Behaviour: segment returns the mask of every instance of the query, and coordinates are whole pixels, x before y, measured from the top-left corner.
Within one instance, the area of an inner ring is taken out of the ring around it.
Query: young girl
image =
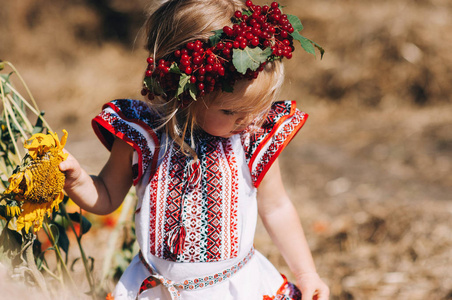
[[[98,214],[109,214],[119,207],[132,184],[136,189],[139,201],[135,212],[137,239],[141,250],[121,278],[113,294],[114,299],[328,299],[329,290],[317,273],[296,212],[283,186],[278,163],[279,154],[305,122],[307,115],[295,108],[295,102],[274,102],[283,81],[283,66],[280,60],[292,57],[294,39],[300,40],[298,31],[302,28],[298,18],[282,14],[278,3],[262,6],[236,0],[171,0],[163,3],[147,20],[149,57],[142,94],[147,95],[148,101],[116,100],[105,105],[103,110],[93,121],[93,128],[102,142],[111,152],[110,158],[98,176],[89,176],[71,156],[59,166],[66,175],[65,191],[83,210]],[[252,247],[257,218],[257,212],[296,278],[296,286],[285,279],[264,256]]]

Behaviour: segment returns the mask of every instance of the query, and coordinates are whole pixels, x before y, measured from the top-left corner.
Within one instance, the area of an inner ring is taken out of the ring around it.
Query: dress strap
[[[157,273],[153,267],[147,263],[141,251],[139,253],[139,258],[151,274],[151,275],[144,280],[141,285],[137,296],[146,290],[155,287],[160,284],[163,284],[169,292],[172,300],[180,300],[181,298],[179,290],[194,290],[209,287],[227,280],[245,266],[248,261],[252,258],[255,252],[255,248],[253,247],[244,258],[234,265],[233,266],[215,274],[197,278],[184,280],[183,282],[176,282],[169,280]]]

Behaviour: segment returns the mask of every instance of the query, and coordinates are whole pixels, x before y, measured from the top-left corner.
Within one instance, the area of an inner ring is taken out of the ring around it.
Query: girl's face
[[[230,137],[243,131],[250,125],[251,125],[256,116],[252,112],[239,110],[234,110],[226,108],[223,106],[213,104],[208,107],[202,104],[196,116],[197,124],[206,132],[211,135],[226,138]]]

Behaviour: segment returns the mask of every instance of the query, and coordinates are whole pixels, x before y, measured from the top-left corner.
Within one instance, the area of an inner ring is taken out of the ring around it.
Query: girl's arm
[[[289,267],[296,277],[297,285],[302,293],[302,300],[314,299],[325,300],[329,298],[329,289],[319,277],[297,213],[284,188],[281,177],[278,158],[268,171],[261,183],[258,189],[258,204],[259,214],[268,233],[278,248]]]
[[[131,169],[132,162],[133,148],[125,142],[116,138],[112,147],[109,159],[98,176],[89,176],[85,170],[81,168],[77,160],[70,153],[66,160],[60,163],[60,170],[64,172],[66,176],[66,180],[64,189],[70,198],[83,209],[91,213],[104,215],[112,212],[119,207],[131,187],[133,179],[132,168]]]

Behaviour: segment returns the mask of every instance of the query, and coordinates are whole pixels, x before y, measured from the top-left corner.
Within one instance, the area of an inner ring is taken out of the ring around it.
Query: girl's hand
[[[62,161],[59,165],[60,170],[66,175],[64,190],[69,190],[76,186],[78,180],[82,174],[82,169],[79,163],[67,150],[63,149],[63,152],[69,154],[66,160]]]
[[[302,300],[329,300],[329,289],[327,285],[322,281],[317,273],[313,272],[314,273],[304,273],[298,276],[297,277],[297,286],[300,290],[302,294]]]

